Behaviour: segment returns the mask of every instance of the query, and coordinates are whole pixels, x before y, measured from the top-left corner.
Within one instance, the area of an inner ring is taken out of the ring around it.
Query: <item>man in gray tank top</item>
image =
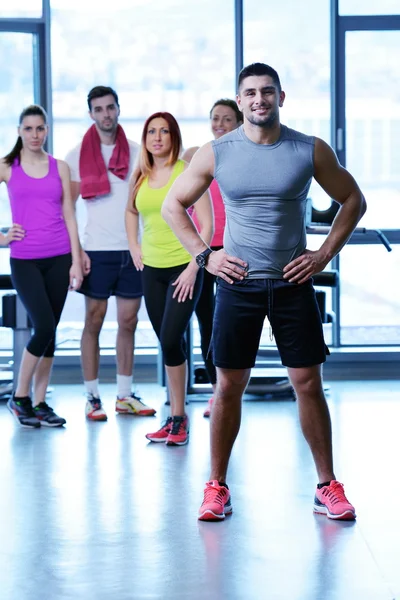
[[[265,316],[270,321],[282,362],[286,367],[297,397],[302,431],[311,449],[319,480],[314,497],[314,511],[337,520],[354,520],[355,509],[346,498],[342,484],[337,481],[333,468],[331,422],[322,384],[322,365],[328,352],[324,342],[321,319],[312,284],[312,276],[323,270],[346,243],[366,209],[365,199],[352,176],[339,164],[333,150],[321,139],[305,135],[280,124],[280,111],[285,99],[277,72],[263,62],[244,67],[239,76],[237,102],[244,115],[244,124],[238,129],[200,148],[192,160],[189,168],[174,183],[164,203],[163,216],[187,250],[196,258],[198,266],[219,277],[213,328],[213,357],[217,370],[217,390],[211,416],[211,476],[206,485],[203,503],[199,512],[200,520],[220,520],[232,512],[230,492],[226,480],[229,457],[240,426],[242,397],[255,362]],[[186,211],[205,191],[214,177],[219,184],[226,208],[226,225],[223,250],[212,252],[202,240]],[[339,203],[340,207],[329,233],[318,251],[306,249],[305,202],[313,176],[329,196]]]

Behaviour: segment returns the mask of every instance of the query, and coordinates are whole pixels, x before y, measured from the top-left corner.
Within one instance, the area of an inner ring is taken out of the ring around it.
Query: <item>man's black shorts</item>
[[[112,295],[131,299],[143,296],[142,283],[142,276],[141,272],[136,270],[129,251],[86,251],[91,261],[91,269],[89,274],[85,277],[79,292],[89,297],[97,299],[107,299]]]
[[[255,363],[265,318],[269,319],[283,366],[298,368],[312,366],[324,363],[329,352],[324,341],[321,318],[311,279],[303,284],[290,283],[280,279],[247,279],[230,285],[222,279],[218,279],[213,328],[212,351],[214,363],[217,367],[231,369],[243,369],[252,368]]]

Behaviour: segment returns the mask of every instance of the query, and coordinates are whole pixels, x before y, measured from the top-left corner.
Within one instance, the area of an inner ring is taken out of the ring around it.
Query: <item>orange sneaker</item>
[[[149,441],[158,443],[166,441],[171,430],[172,426],[172,417],[168,417],[159,430],[153,433],[149,433],[145,436]]]
[[[206,408],[203,414],[204,417],[210,417],[211,411],[213,405],[214,399],[212,396],[208,401],[207,407]]]
[[[316,489],[314,501],[314,512],[327,515],[326,516],[331,519],[342,520],[354,520],[356,517],[355,508],[350,504],[345,495],[343,484],[335,480],[332,480],[329,485]]]
[[[205,521],[216,521],[223,520],[225,516],[231,514],[232,512],[231,496],[228,488],[220,485],[218,481],[213,480],[206,483],[203,502],[199,510],[199,514],[198,519]]]

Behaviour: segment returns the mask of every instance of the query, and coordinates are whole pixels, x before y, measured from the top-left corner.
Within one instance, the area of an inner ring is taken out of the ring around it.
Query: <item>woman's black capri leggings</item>
[[[160,342],[166,366],[178,366],[185,362],[187,355],[185,333],[199,297],[202,285],[203,272],[199,271],[196,279],[192,301],[188,298],[183,302],[179,303],[176,299],[172,298],[175,288],[173,284],[180,274],[188,265],[184,264],[176,267],[164,268],[157,268],[145,266],[143,272],[143,278],[144,296],[148,315],[154,330]]]
[[[71,253],[48,258],[34,259],[10,259],[11,269],[11,276],[14,288],[17,292],[29,316],[33,326],[34,332],[26,348],[33,355],[39,357],[53,357],[55,349],[55,334],[65,302],[69,285],[69,272],[71,265]]]

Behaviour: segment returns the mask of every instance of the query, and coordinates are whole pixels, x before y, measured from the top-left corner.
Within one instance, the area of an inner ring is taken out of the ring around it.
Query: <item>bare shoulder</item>
[[[57,167],[60,175],[62,177],[70,177],[70,170],[68,164],[65,160],[60,159],[56,159],[57,163]]]
[[[316,137],[315,139],[314,152],[314,162],[316,167],[322,167],[327,164],[330,165],[334,164],[339,165],[337,157],[335,152],[330,145],[320,138]]]

